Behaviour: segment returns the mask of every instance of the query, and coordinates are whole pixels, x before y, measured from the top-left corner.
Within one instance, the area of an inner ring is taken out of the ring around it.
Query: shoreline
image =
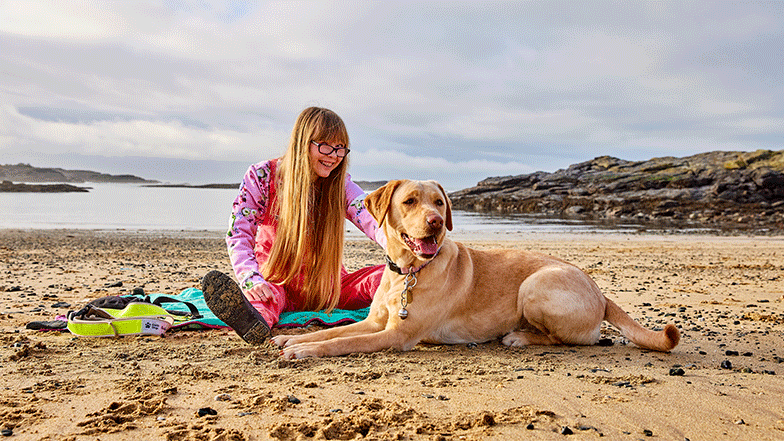
[[[390,351],[292,362],[283,361],[273,345],[249,346],[228,330],[170,331],[161,337],[86,338],[59,332],[26,330],[29,321],[49,320],[101,296],[126,294],[139,286],[149,293],[176,294],[186,288],[199,286],[200,277],[211,270],[231,271],[221,231],[34,230],[0,229],[0,274],[0,374],[4,380],[0,392],[0,424],[20,439],[63,440],[211,439],[234,440],[384,439],[441,440],[478,439],[563,439],[568,427],[570,439],[758,439],[784,438],[784,316],[784,237],[667,235],[538,234],[472,239],[456,234],[451,237],[474,248],[518,248],[550,254],[572,262],[591,276],[603,291],[636,320],[650,329],[673,323],[682,331],[681,344],[669,353],[646,352],[629,343],[610,325],[603,326],[602,335],[612,346],[534,346],[510,349],[495,341],[472,345],[418,345],[409,352]],[[383,251],[366,238],[348,238],[343,252],[348,270],[383,262]],[[199,416],[198,411],[209,406],[217,415]],[[274,333],[309,331],[275,329]]]
[[[554,240],[585,237],[590,238],[604,238],[615,239],[626,238],[667,237],[690,238],[696,240],[718,238],[749,238],[784,239],[784,232],[757,232],[741,230],[731,230],[723,231],[699,229],[626,229],[602,228],[579,230],[570,230],[566,229],[562,231],[544,230],[514,231],[481,230],[475,231],[462,230],[457,227],[448,234],[454,240],[460,242],[548,240]],[[75,235],[101,234],[106,235],[122,235],[142,237],[185,237],[223,239],[226,230],[208,229],[161,229],[139,228],[96,228],[50,227],[19,228],[0,226],[0,233],[18,232],[24,234],[40,234],[57,233]],[[345,240],[370,240],[362,233],[353,228],[346,230]]]

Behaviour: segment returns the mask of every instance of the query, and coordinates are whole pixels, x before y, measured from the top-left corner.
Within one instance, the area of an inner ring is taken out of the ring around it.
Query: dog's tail
[[[672,324],[667,324],[662,331],[653,331],[643,327],[635,321],[624,311],[616,304],[612,300],[607,299],[605,314],[605,320],[609,322],[620,330],[624,336],[640,347],[663,352],[667,352],[674,348],[679,343],[680,337],[679,330]]]

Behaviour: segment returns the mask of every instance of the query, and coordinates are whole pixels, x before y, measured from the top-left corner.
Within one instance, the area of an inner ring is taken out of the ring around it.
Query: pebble
[[[9,437],[13,435],[13,433],[12,429],[3,429],[0,433],[2,436]]]
[[[529,423],[526,427],[527,430],[534,430],[535,427],[533,423]]]
[[[647,437],[652,437],[653,435],[653,431],[648,429],[644,429],[643,432],[643,434]]]
[[[563,426],[560,432],[563,435],[572,435],[574,432],[567,426]]]
[[[681,368],[671,368],[669,371],[669,375],[672,376],[681,376],[685,375],[685,371]]]
[[[224,393],[217,395],[215,398],[214,397],[215,401],[231,401],[231,397],[230,395],[226,393]]]
[[[209,415],[217,415],[217,411],[213,409],[208,407],[206,407],[198,409],[198,416],[201,417]]]
[[[732,369],[732,365],[731,361],[727,360],[723,360],[725,361],[722,361],[720,367],[723,369]]]
[[[727,350],[725,353],[726,356],[738,356],[740,352],[732,350]]]
[[[287,401],[290,403],[295,404],[300,404],[301,402],[301,400],[296,397],[292,395],[288,395],[287,397]]]

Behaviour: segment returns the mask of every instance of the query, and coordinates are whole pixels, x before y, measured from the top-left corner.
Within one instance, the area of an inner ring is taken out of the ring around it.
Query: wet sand
[[[669,354],[641,350],[625,340],[608,324],[602,333],[612,346],[506,348],[498,342],[451,346],[417,345],[411,352],[387,352],[285,362],[271,344],[249,347],[230,330],[170,331],[163,337],[84,338],[61,332],[25,330],[27,322],[51,319],[107,294],[125,294],[140,286],[148,293],[176,294],[186,288],[199,286],[199,278],[211,269],[231,271],[220,232],[140,232],[72,230],[0,231],[0,425],[14,440],[241,440],[376,439],[452,440],[569,439],[784,440],[784,237],[611,234],[531,234],[454,238],[476,248],[522,248],[551,254],[571,261],[591,275],[606,294],[645,326],[653,328],[672,322],[682,330],[682,343]],[[350,239],[345,246],[348,269],[384,262],[382,252],[367,240]],[[203,408],[213,409],[216,415],[198,416]]]

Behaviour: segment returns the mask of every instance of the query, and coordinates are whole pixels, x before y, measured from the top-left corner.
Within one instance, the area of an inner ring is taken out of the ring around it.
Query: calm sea
[[[210,189],[147,187],[131,184],[104,184],[90,183],[79,186],[92,187],[88,193],[0,193],[0,228],[47,229],[151,230],[202,231],[226,231],[229,225],[231,205],[237,193],[237,189]],[[453,215],[454,233],[466,235],[476,234],[485,235],[536,232],[580,232],[596,230],[597,226],[575,221],[537,218],[523,215],[505,216],[456,211]],[[347,224],[348,237],[361,236],[357,229]],[[633,231],[634,226],[617,226],[614,230]]]

